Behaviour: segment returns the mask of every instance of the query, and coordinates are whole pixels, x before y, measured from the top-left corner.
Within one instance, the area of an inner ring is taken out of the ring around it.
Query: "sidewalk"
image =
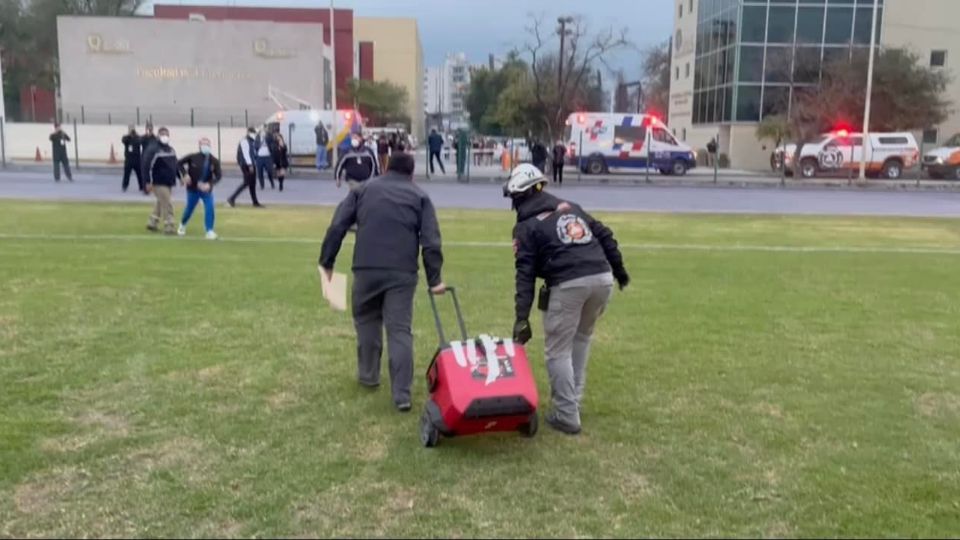
[[[726,169],[718,171],[715,183],[713,170],[704,168],[691,169],[684,177],[665,176],[656,171],[633,173],[610,173],[603,175],[579,175],[574,167],[566,167],[563,184],[573,186],[621,186],[708,187],[741,188],[820,189],[829,188],[840,190],[873,191],[960,191],[960,182],[945,180],[913,179],[889,180],[871,179],[862,183],[855,179],[851,181],[841,177],[798,180],[788,177],[783,180],[766,172]],[[471,166],[468,170],[469,175],[458,180],[455,171],[448,167],[445,173],[426,174],[427,164],[418,162],[415,178],[418,182],[441,184],[503,184],[509,176],[498,166]],[[85,174],[121,177],[123,164],[109,164],[101,162],[81,162],[79,167],[72,163],[74,171]],[[2,172],[15,173],[19,172],[38,173],[51,172],[52,163],[21,160],[8,161]],[[306,166],[292,168],[287,178],[333,181],[333,170],[321,171]],[[224,172],[225,177],[232,179],[241,177],[233,165],[226,165]]]

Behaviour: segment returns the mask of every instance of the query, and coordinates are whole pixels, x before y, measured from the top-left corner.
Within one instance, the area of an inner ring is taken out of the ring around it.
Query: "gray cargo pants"
[[[358,381],[365,386],[375,386],[380,383],[381,357],[383,346],[383,331],[385,326],[387,334],[390,376],[393,400],[397,405],[411,402],[411,388],[413,381],[413,340],[412,327],[413,303],[418,277],[416,273],[381,270],[354,271],[354,281],[352,294],[354,322],[358,341]]]
[[[612,294],[613,285],[596,280],[582,286],[569,286],[565,283],[551,289],[548,309],[544,317],[545,352],[547,368],[550,381],[552,406],[558,419],[572,426],[580,426],[580,405],[586,381],[586,370],[589,357],[590,345],[596,323],[605,310]]]

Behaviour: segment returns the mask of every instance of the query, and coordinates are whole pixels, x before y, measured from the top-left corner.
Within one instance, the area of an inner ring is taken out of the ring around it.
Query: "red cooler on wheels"
[[[456,292],[452,287],[446,291],[452,297],[461,333],[462,340],[446,342],[434,295],[429,293],[440,341],[440,346],[427,371],[427,380],[430,396],[425,405],[420,424],[421,442],[427,447],[437,446],[441,436],[450,437],[496,432],[519,432],[528,437],[534,436],[538,428],[538,392],[524,347],[509,340],[482,335],[474,339],[468,338]]]

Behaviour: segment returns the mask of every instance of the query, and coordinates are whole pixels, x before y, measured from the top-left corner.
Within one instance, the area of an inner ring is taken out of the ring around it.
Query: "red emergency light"
[[[849,131],[845,129],[841,129],[837,131],[837,135],[842,138],[847,138],[849,135]]]
[[[582,125],[585,124],[586,118],[584,114],[578,114],[577,117],[577,122]]]

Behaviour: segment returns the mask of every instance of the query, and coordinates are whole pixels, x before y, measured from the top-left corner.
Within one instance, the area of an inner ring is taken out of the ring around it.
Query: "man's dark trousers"
[[[418,277],[416,273],[385,270],[354,270],[353,301],[353,314],[358,343],[358,381],[365,386],[376,386],[380,383],[381,356],[383,345],[383,329],[386,328],[387,336],[390,374],[393,401],[398,405],[411,403],[411,391],[414,375],[413,341],[412,328],[413,304]]]
[[[445,169],[443,161],[441,157],[441,152],[439,151],[433,152],[435,151],[430,151],[430,173],[433,174],[435,173],[434,164],[434,158],[438,162],[441,170],[445,175]]]
[[[61,175],[61,165],[67,178],[72,181],[72,175],[68,156],[64,150],[63,152],[55,152],[53,156],[54,174],[55,181],[60,181]]]
[[[250,194],[251,199],[254,206],[259,206],[259,203],[256,192],[256,183],[257,181],[255,168],[251,166],[242,167],[243,182],[227,200],[235,203],[236,199],[243,191],[248,189]]]
[[[138,186],[140,191],[144,191],[144,184],[141,175],[141,164],[139,160],[125,159],[122,185],[122,189],[125,191],[128,189],[131,172],[132,172],[136,175]]]

